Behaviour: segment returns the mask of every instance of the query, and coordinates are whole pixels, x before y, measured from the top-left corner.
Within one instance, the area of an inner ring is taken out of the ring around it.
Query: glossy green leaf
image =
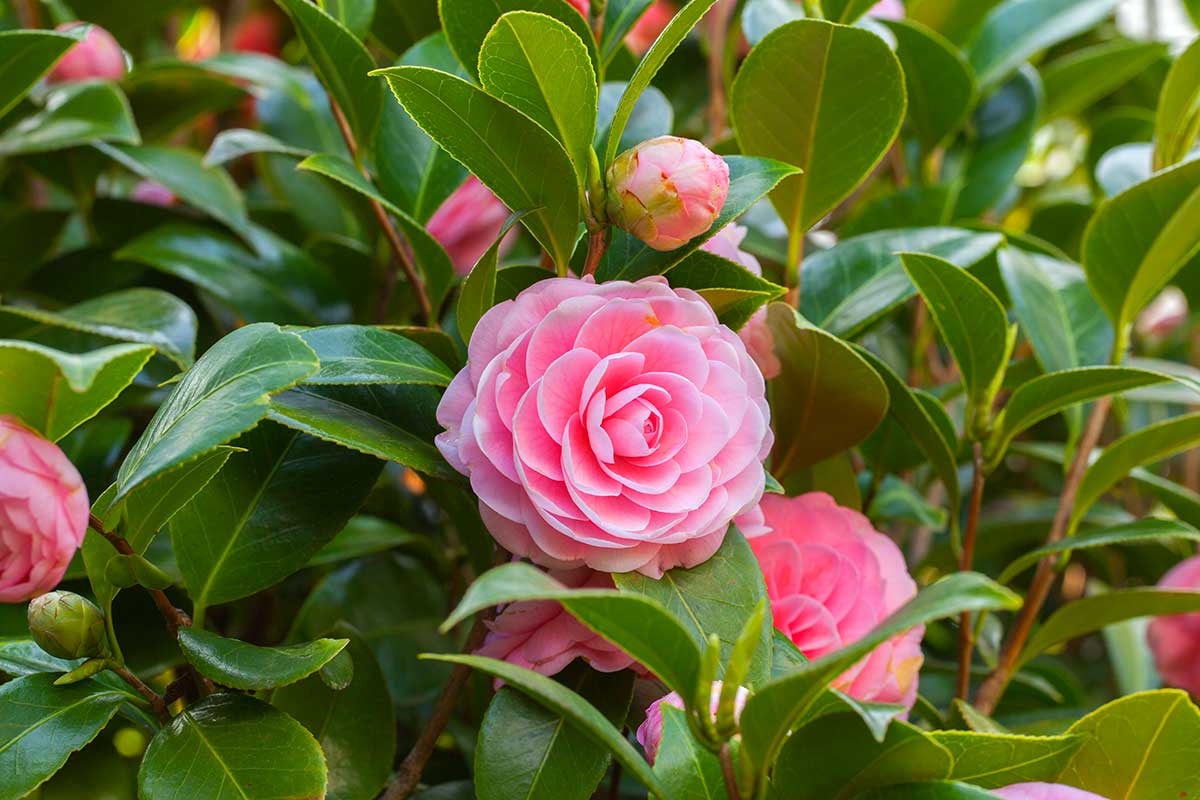
[[[668,611],[687,631],[699,653],[705,648],[710,634],[716,634],[720,643],[722,671],[727,663],[741,634],[767,595],[757,560],[744,537],[735,527],[731,527],[717,552],[705,562],[690,569],[677,568],[667,571],[661,579],[654,580],[638,573],[614,574],[614,582],[623,593],[633,593],[649,599]],[[771,626],[768,612],[747,676],[747,682],[754,686],[762,685],[770,676]],[[691,696],[681,691],[683,697]]]
[[[1151,177],[1152,171],[1153,145],[1149,142],[1127,142],[1106,151],[1096,162],[1094,173],[1096,183],[1106,197],[1114,197]]]
[[[519,212],[510,216],[502,227],[493,243],[484,253],[465,278],[460,291],[456,307],[456,315],[460,336],[468,343],[477,323],[487,311],[495,305],[498,264],[501,246],[514,224],[528,212]]]
[[[736,330],[742,327],[758,309],[767,303],[782,298],[787,289],[754,274],[739,264],[707,251],[697,250],[671,269],[670,281],[673,288],[690,288],[698,292],[714,309],[723,323]]]
[[[402,547],[417,549],[427,548],[431,541],[423,535],[408,530],[382,519],[360,514],[351,519],[343,529],[308,562],[308,566],[332,564]]]
[[[525,600],[556,600],[588,627],[620,647],[657,675],[671,688],[687,698],[691,695],[698,679],[700,664],[700,650],[683,624],[656,599],[635,593],[596,589],[569,589],[547,574],[527,564],[513,563],[494,568],[478,578],[468,589],[457,607],[441,627],[445,632],[483,608]]]
[[[845,240],[826,251],[813,254],[805,259],[802,272],[801,314],[823,329],[837,336],[849,339],[856,338],[873,323],[915,295],[916,291],[901,265],[898,252],[921,252],[944,259],[963,269],[971,267],[995,251],[1003,242],[1002,235],[941,227],[880,231]]]
[[[87,29],[80,27],[72,31],[64,32],[37,30],[8,30],[0,32],[0,63],[4,64],[3,82],[0,86],[0,116],[4,115],[25,96],[28,92],[81,37],[86,34]]]
[[[303,381],[310,385],[414,384],[440,386],[447,386],[454,376],[443,363],[418,344],[400,334],[374,327],[354,325],[344,325],[315,328],[301,333],[301,338],[319,356],[320,370]]]
[[[80,355],[68,353],[26,341],[0,340],[0,413],[14,415],[51,440],[58,440],[95,415],[115,399],[135,378],[154,353],[154,348],[136,344],[113,345]]]
[[[345,116],[351,130],[361,146],[366,147],[373,141],[380,117],[384,100],[383,90],[376,80],[369,79],[368,74],[376,66],[368,51],[345,26],[308,0],[276,0],[277,5],[285,11],[291,19],[299,37],[304,44],[315,71]]]
[[[184,628],[179,631],[179,642],[184,655],[193,666],[207,677],[222,685],[241,690],[257,690],[290,685],[318,671],[337,656],[348,644],[348,639],[321,639],[301,644],[276,647],[261,647],[196,628]]]
[[[205,167],[219,166],[250,154],[268,153],[292,156],[298,158],[304,158],[312,154],[306,149],[290,145],[268,134],[254,130],[237,128],[223,130],[215,136],[202,161]]]
[[[787,410],[772,416],[779,446],[775,448],[772,463],[772,474],[782,477],[836,455],[862,442],[884,419],[888,406],[887,388],[882,379],[851,346],[824,331],[806,324],[788,305],[773,302],[768,308],[767,317],[776,353],[782,368],[779,377],[771,382],[770,397],[773,408]]]
[[[82,748],[98,735],[127,698],[127,694],[103,687],[91,680],[68,686],[54,686],[54,674],[38,674],[19,678],[0,686],[0,791],[5,797],[20,798],[31,792],[57,772],[74,752]]]
[[[642,16],[653,5],[653,0],[608,0],[600,47],[600,57],[605,66],[609,65],[624,46],[624,40]]]
[[[1166,54],[1166,46],[1158,42],[1142,42],[1125,39],[1117,39],[1078,50],[1048,64],[1042,71],[1045,94],[1044,119],[1051,119],[1064,115],[1082,112],[1094,103],[1111,93],[1148,68]]]
[[[653,767],[656,774],[670,791],[670,797],[676,800],[727,800],[721,765],[716,756],[703,747],[696,739],[690,728],[685,712],[665,703],[660,706],[662,721],[662,735]]]
[[[810,228],[863,182],[887,152],[900,129],[906,110],[904,78],[899,61],[881,38],[865,30],[802,19],[776,29],[754,48],[735,78],[731,96],[731,114],[738,141],[746,154],[771,157],[801,167],[804,172],[787,180],[772,192],[772,201],[793,237]],[[865,119],[859,112],[869,104],[873,112]]]
[[[912,627],[967,611],[1014,608],[1021,602],[1018,596],[976,573],[961,572],[942,579],[921,591],[916,597],[885,620],[869,634],[852,645],[803,665],[784,677],[775,680],[760,689],[749,699],[741,719],[744,753],[761,772],[766,770],[780,752],[794,723],[803,717],[829,682],[881,642]]]
[[[908,115],[925,154],[933,152],[962,127],[974,102],[975,84],[973,72],[959,49],[932,30],[912,21],[894,20],[884,23],[898,41],[897,54],[904,72],[908,104]]]
[[[21,306],[0,306],[0,313],[41,326],[77,331],[115,340],[150,345],[183,370],[192,364],[198,323],[192,308],[173,295],[157,289],[128,289],[99,296],[58,311]],[[22,338],[37,332],[36,328],[21,331]]]
[[[1085,741],[1059,779],[1064,783],[1107,797],[1147,800],[1154,798],[1177,798],[1191,794],[1200,783],[1200,712],[1183,691],[1161,690],[1127,696],[1105,705],[1076,722],[1067,732],[1086,736]]]
[[[90,83],[71,89],[64,89],[49,96],[44,110],[27,117],[0,134],[0,157],[54,151],[85,144],[94,140],[139,144],[140,137],[126,98],[116,86],[106,83]]]
[[[571,28],[549,16],[530,12],[518,11],[504,14],[485,38],[479,56],[479,75],[482,86],[490,95],[521,112],[552,134],[563,146],[572,162],[580,190],[587,187],[589,165],[593,156],[591,147],[596,125],[597,77],[585,45]]]
[[[1054,782],[1086,739],[1080,735],[1050,736],[1045,737],[963,731],[936,731],[928,735],[931,739],[949,751],[953,762],[948,778],[990,789],[1017,783],[1036,782]]]
[[[1002,200],[1010,190],[1018,171],[1030,152],[1040,117],[1043,95],[1040,78],[1032,68],[1022,67],[1013,78],[1000,86],[982,101],[974,113],[972,125],[976,137],[970,153],[955,211],[955,217],[974,217],[982,215]]]
[[[319,4],[331,17],[339,22],[357,38],[363,39],[371,27],[376,8],[376,0],[320,0]]]
[[[327,686],[315,675],[273,692],[271,703],[305,726],[320,744],[328,767],[327,800],[374,800],[391,776],[396,738],[395,721],[392,705],[386,701],[388,689],[379,665],[367,644],[353,629],[343,625],[334,628],[333,633],[351,639],[342,655],[351,657],[354,665],[353,678],[345,688],[337,691]]]
[[[1173,64],[1162,89],[1157,108],[1154,130],[1154,168],[1159,169],[1171,166],[1183,160],[1200,134],[1200,43],[1194,40]]]
[[[457,77],[423,67],[395,67],[373,73],[385,76],[398,100],[422,128],[453,157],[463,163],[511,209],[536,209],[522,221],[559,266],[565,266],[573,249],[580,217],[580,200],[570,160],[562,146],[551,135],[527,117]]]
[[[310,733],[291,717],[250,696],[220,692],[187,707],[150,742],[138,775],[139,797],[145,800],[165,800],[185,795],[191,800],[283,800],[324,797],[326,790],[326,768],[319,745]],[[179,764],[189,765],[180,771]]]
[[[1090,29],[1110,15],[1117,5],[1117,0],[1006,0],[988,14],[969,49],[969,59],[983,87],[996,87],[1031,56],[1064,40]]]
[[[601,166],[606,170],[618,154],[617,148],[626,126],[641,95],[671,55],[717,0],[690,0],[677,11],[640,61],[628,83],[614,114],[608,141]]]
[[[496,659],[466,655],[429,655],[430,659],[468,666],[495,676],[552,711],[567,719],[599,745],[607,748],[630,774],[657,795],[664,797],[670,796],[647,763],[603,714],[577,693],[551,679],[532,671]]]
[[[146,430],[127,456],[118,475],[118,499],[149,479],[230,441],[262,420],[268,413],[271,395],[284,390],[316,372],[320,365],[314,352],[296,335],[269,324],[256,324],[239,329],[216,344],[185,375],[156,413]]]
[[[80,665],[82,660],[65,660],[50,655],[43,650],[30,638],[7,638],[0,641],[0,672],[13,678],[47,672],[62,673],[68,672]]]

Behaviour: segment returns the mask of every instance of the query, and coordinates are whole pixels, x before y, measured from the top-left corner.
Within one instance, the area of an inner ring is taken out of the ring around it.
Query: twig
[[[109,665],[110,669],[125,681],[150,703],[156,716],[163,725],[169,723],[171,718],[164,699],[128,669],[124,666],[113,663]]]
[[[709,34],[708,75],[710,98],[708,110],[709,142],[714,143],[719,142],[724,136],[726,132],[727,106],[725,90],[725,53],[731,17],[736,4],[722,0],[710,11]]]
[[[729,743],[725,741],[720,748],[719,757],[722,769],[726,791],[728,796],[728,800],[742,800],[740,791],[737,784],[731,753],[731,749]]]
[[[975,702],[976,708],[987,715],[993,713],[1011,677],[1017,661],[1055,579],[1058,555],[1049,555],[1040,562],[1024,602],[995,667],[982,684]],[[1065,537],[1078,490],[1093,451],[1099,441],[1113,398],[1109,396],[1096,401],[1068,473],[1054,520],[1046,544],[1056,543]]]
[[[608,0],[590,0],[589,11],[590,9],[590,21],[591,27],[598,45],[601,43],[602,39],[607,9]]]
[[[622,766],[620,762],[615,762],[612,771],[610,779],[608,795],[608,800],[620,800],[620,788],[622,773]]]
[[[174,605],[162,590],[144,587],[151,595],[173,638],[177,635],[180,627],[189,627],[192,623],[191,619]],[[117,551],[123,555],[138,555],[124,538],[106,529],[103,522],[92,513],[89,517],[89,526],[110,542]]]
[[[960,570],[965,571],[972,569],[977,530],[980,514],[984,484],[984,470],[982,444],[976,440],[973,445],[973,483],[967,523],[960,560]],[[958,673],[956,697],[965,701],[968,697],[970,688],[970,670],[973,657],[974,637],[970,612],[963,612],[960,616]]]
[[[609,232],[607,228],[600,228],[589,235],[588,251],[584,271],[584,276],[594,275],[607,249]]]
[[[22,17],[21,24],[23,28],[36,29],[41,27],[40,15],[38,6],[40,0],[25,0],[16,6]]]
[[[401,265],[416,297],[419,310],[424,322],[434,327],[438,324],[424,285],[414,266],[412,257],[388,216],[387,212],[379,202],[373,198],[368,198],[373,212],[395,256]],[[371,182],[370,173],[363,164],[358,146],[345,115],[331,95],[328,100],[336,122],[353,160],[367,180]],[[392,273],[385,282],[380,303],[385,312],[396,283],[393,271],[388,271]]]

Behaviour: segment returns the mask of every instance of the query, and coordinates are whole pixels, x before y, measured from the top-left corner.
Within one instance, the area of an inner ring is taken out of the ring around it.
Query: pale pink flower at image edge
[[[997,789],[991,789],[991,793],[1005,800],[1108,800],[1106,798],[1096,794],[1061,784],[1039,783],[1033,782],[1012,785]]]
[[[1181,688],[1200,699],[1200,616],[1200,612],[1156,617],[1149,624],[1147,636],[1159,673],[1167,684]],[[1185,559],[1167,572],[1159,583],[1158,588],[1165,590],[1191,590],[1200,591],[1200,555]]]
[[[53,589],[61,579],[86,533],[89,509],[87,493],[79,473],[58,447],[26,427],[13,416],[0,416],[0,602],[11,603],[24,601]]]
[[[478,179],[472,176],[438,208],[427,224],[427,232],[443,246],[450,258],[458,275],[466,275],[495,241],[510,213],[501,201]],[[501,246],[501,256],[510,248],[518,232],[514,229],[505,239]]]
[[[770,380],[778,376],[783,368],[775,351],[774,342],[767,320],[767,310],[765,306],[758,309],[738,332],[751,356],[762,372],[765,379]],[[755,256],[742,250],[741,245],[748,233],[747,228],[732,222],[719,231],[703,245],[702,249],[738,264],[758,277],[762,276],[761,264]]]
[[[117,40],[106,30],[93,24],[83,39],[69,49],[49,73],[48,80],[52,83],[66,83],[93,79],[116,80],[124,76],[126,69],[125,55]],[[55,30],[65,31],[88,23],[80,22],[60,24]]]
[[[663,731],[663,717],[662,706],[667,705],[683,711],[686,707],[679,694],[672,692],[653,702],[646,710],[645,719],[636,732],[636,739],[646,752],[647,759],[652,765],[655,761],[662,741]],[[749,697],[749,691],[744,687],[739,686],[734,699],[734,718],[738,721]],[[715,720],[718,710],[720,696],[723,686],[722,681],[714,681],[710,694],[710,712]]]

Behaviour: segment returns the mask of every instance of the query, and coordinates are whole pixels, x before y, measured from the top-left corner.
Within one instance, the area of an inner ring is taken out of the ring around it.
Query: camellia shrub
[[[1122,34],[1114,0],[283,0],[271,2],[13,0],[0,11],[0,800],[464,800],[981,800],[1183,800],[1200,797],[1200,332],[1190,312],[1200,299],[1200,44],[1171,46]]]

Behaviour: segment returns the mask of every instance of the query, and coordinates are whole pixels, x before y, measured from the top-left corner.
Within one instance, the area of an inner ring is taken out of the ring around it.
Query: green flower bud
[[[63,659],[92,658],[106,655],[108,651],[104,614],[97,606],[85,598],[71,592],[52,591],[35,598],[29,603],[27,615],[29,629],[36,643],[49,654]]]

